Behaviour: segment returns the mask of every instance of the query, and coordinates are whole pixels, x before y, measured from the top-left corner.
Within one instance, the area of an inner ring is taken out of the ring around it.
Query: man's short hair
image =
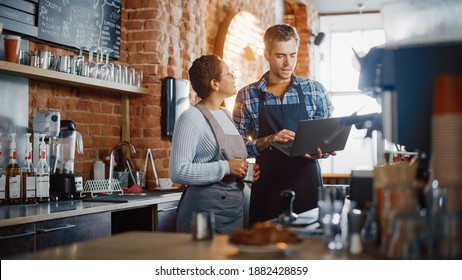
[[[278,24],[272,26],[267,29],[265,33],[263,38],[265,47],[265,52],[266,52],[270,53],[273,47],[275,41],[283,41],[285,42],[291,40],[293,37],[296,41],[298,47],[300,40],[300,38],[295,28],[288,24]]]

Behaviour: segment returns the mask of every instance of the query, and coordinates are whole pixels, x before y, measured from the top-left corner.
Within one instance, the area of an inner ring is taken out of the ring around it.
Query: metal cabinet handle
[[[0,236],[0,240],[4,240],[16,238],[21,237],[32,235],[36,234],[36,231],[27,231],[29,232],[25,232],[18,234],[11,235],[5,236]]]
[[[174,207],[162,209],[158,209],[158,212],[165,212],[173,210],[176,210],[177,208],[177,206]]]
[[[67,229],[75,227],[77,225],[69,224],[65,224],[65,225],[58,227],[47,229],[37,229],[37,232],[41,233],[45,233],[59,230]]]

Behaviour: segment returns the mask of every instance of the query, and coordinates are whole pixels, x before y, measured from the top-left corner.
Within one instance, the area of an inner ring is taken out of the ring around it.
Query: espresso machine
[[[462,74],[462,51],[462,42],[447,42],[396,47],[389,47],[379,46],[371,49],[368,54],[360,59],[361,68],[358,86],[362,92],[372,92],[375,97],[379,99],[382,106],[382,111],[380,119],[371,113],[369,121],[375,122],[381,122],[379,126],[386,140],[406,146],[407,151],[417,151],[426,154],[426,158],[420,158],[419,164],[423,165],[422,168],[429,168],[429,159],[431,155],[431,133],[433,97],[435,86],[434,82],[436,77],[443,74]]]

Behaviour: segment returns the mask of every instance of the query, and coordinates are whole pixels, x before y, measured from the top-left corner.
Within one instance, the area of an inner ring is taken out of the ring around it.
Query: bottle
[[[6,195],[6,175],[4,174],[3,161],[3,149],[1,141],[1,137],[2,135],[0,132],[0,205],[4,205],[7,204]]]
[[[40,134],[39,155],[39,160],[36,167],[36,197],[38,202],[49,202],[50,200],[50,170],[46,160],[46,153],[45,134]]]
[[[22,168],[22,191],[24,195],[23,200],[24,203],[37,203],[36,192],[36,174],[35,169],[32,164],[32,144],[30,140],[31,133],[26,133],[25,136],[26,143],[25,147],[25,151],[24,164]]]
[[[21,180],[21,169],[17,163],[17,149],[15,139],[16,134],[12,132],[9,136],[11,140],[10,145],[10,150],[9,163],[5,171],[6,177],[6,196],[8,204],[18,204],[22,203]]]
[[[101,161],[96,161],[94,164],[93,168],[94,176],[94,180],[104,180],[105,178],[105,166],[103,162]]]

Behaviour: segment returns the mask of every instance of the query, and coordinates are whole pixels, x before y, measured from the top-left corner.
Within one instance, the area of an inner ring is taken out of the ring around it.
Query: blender
[[[58,138],[58,142],[61,147],[61,151],[60,156],[58,161],[57,172],[61,174],[74,174],[74,164],[76,148],[79,154],[83,154],[83,141],[80,133],[76,131],[76,125],[73,121],[69,120],[61,120],[60,126],[60,130]]]
[[[51,175],[50,181],[51,193],[62,199],[71,199],[75,197],[79,197],[80,192],[83,190],[83,180],[82,176],[74,174],[74,170],[75,154],[76,150],[79,154],[83,154],[83,141],[80,133],[76,131],[76,124],[70,120],[60,120],[60,129],[57,141],[60,148],[60,151],[55,173]]]

